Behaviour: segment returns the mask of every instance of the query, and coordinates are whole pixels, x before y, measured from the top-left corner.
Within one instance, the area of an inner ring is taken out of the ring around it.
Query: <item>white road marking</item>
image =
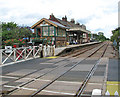
[[[21,89],[30,90],[37,91],[37,89],[29,88],[22,87],[16,86],[14,86],[4,85],[4,87],[16,88]]]
[[[42,64],[55,64],[53,63],[39,63]]]
[[[42,90],[42,91],[51,93],[62,94],[71,95],[75,95],[75,93],[71,93],[61,92],[52,91],[46,90]]]
[[[6,76],[0,76],[0,77],[5,78],[10,78],[17,79],[18,77]]]
[[[65,81],[54,81],[57,82],[64,83],[77,84],[82,84],[82,82],[77,82]],[[89,83],[87,84],[96,85],[102,85],[102,83]],[[34,79],[36,80],[47,81],[52,81],[50,80],[38,79]]]

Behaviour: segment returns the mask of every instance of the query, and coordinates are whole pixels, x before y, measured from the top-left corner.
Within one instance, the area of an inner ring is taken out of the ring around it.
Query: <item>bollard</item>
[[[48,49],[48,45],[46,45],[46,56],[48,56],[48,51],[49,53]]]
[[[51,57],[52,53],[52,46],[50,44],[50,54],[49,54]]]
[[[48,56],[50,56],[50,45],[48,45]]]
[[[54,56],[55,52],[55,45],[53,45],[52,48],[52,56]]]
[[[42,45],[41,56],[43,59],[44,55],[44,45]]]
[[[43,44],[39,44],[39,56],[41,57],[42,45]]]
[[[46,57],[46,53],[47,55],[46,50],[46,45],[44,45],[44,51],[43,49],[44,55],[44,57]]]

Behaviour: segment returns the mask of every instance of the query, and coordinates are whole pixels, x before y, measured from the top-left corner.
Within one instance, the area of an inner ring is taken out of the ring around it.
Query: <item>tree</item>
[[[98,40],[100,41],[104,41],[108,38],[105,37],[103,32],[98,32]]]
[[[112,31],[113,36],[112,34],[111,39],[112,42],[116,41],[117,43],[117,50],[119,45],[120,39],[119,37],[118,39],[119,35],[119,32],[120,28],[116,28],[116,29]]]
[[[31,31],[30,27],[26,26],[19,26],[15,23],[13,22],[9,22],[7,23],[2,23],[2,44],[5,45],[11,45],[9,44],[13,45],[15,43],[19,43],[19,45],[23,45],[25,41],[26,44],[27,42],[27,40],[23,40],[24,37],[26,39],[27,37],[30,41],[30,37],[32,36],[32,29]]]
[[[17,27],[17,24],[13,22],[8,22],[10,23],[2,23],[2,40],[5,40],[3,41],[10,39],[12,39],[16,36],[14,34],[16,33],[13,33],[17,31],[15,31]]]
[[[2,40],[5,41],[11,39],[17,39],[28,38],[26,37],[30,38],[32,34],[32,32],[30,28],[31,27],[22,27],[17,25],[17,24],[13,22],[9,22],[7,23],[2,23]]]
[[[104,36],[104,33],[102,32],[98,32],[98,35],[100,35]]]

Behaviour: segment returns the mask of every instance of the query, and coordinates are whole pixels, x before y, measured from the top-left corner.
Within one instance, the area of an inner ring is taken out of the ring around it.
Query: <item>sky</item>
[[[18,24],[19,25],[31,26],[38,21],[43,18],[49,18],[49,16],[52,12],[53,13],[55,17],[62,19],[65,15],[67,16],[67,20],[70,21],[73,17],[75,21],[76,22],[80,22],[78,23],[86,25],[87,30],[91,31],[91,33],[105,32],[104,33],[104,35],[109,39],[112,34],[112,32],[111,31],[118,27],[118,4],[119,0],[0,0],[0,21],[3,22],[14,22]]]

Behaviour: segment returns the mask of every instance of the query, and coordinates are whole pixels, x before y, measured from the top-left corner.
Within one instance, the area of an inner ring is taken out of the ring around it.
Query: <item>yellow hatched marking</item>
[[[115,94],[116,90],[120,96],[120,91],[119,86],[120,88],[120,82],[116,81],[107,81],[107,90],[105,91],[109,91],[109,92],[111,96]]]

